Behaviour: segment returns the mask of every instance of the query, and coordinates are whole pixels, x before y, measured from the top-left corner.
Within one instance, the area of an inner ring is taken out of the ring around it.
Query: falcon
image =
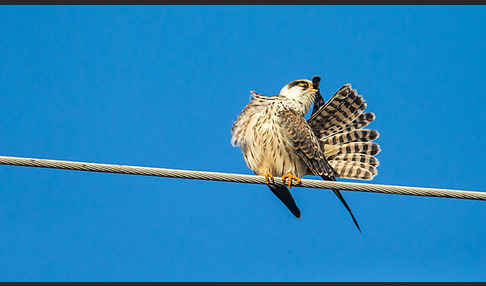
[[[313,81],[302,79],[293,81],[284,86],[278,95],[267,96],[251,91],[251,99],[234,123],[231,130],[232,136],[231,140],[232,146],[240,146],[246,165],[258,175],[265,177],[268,187],[285,205],[296,218],[302,215],[289,190],[293,184],[299,184],[302,176],[315,175],[327,180],[334,180],[338,177],[352,179],[370,180],[376,176],[379,163],[374,156],[380,152],[380,146],[372,141],[378,138],[379,134],[376,130],[362,129],[375,119],[375,115],[369,112],[363,113],[366,106],[365,100],[348,84],[343,85],[325,105],[319,90],[319,77],[314,77]],[[360,226],[339,190],[332,190],[347,210],[357,228],[361,232]],[[288,187],[274,184],[274,176],[280,176],[283,182],[288,182]],[[314,103],[313,113],[307,121],[304,117]]]

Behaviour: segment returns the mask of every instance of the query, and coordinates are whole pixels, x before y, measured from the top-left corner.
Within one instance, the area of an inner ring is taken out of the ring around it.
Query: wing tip
[[[275,185],[269,184],[268,186],[272,192],[287,208],[296,218],[300,218],[301,216],[301,212],[290,192],[285,186]]]

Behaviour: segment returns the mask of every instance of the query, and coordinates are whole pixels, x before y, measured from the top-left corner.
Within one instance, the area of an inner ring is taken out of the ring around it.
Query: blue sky
[[[485,112],[486,6],[67,6],[3,6],[0,10],[0,107],[0,155],[251,174],[238,149],[230,145],[230,128],[249,98],[250,89],[271,96],[292,80],[321,75],[321,89],[326,99],[345,83],[351,83],[368,102],[368,110],[378,115],[371,127],[380,131],[379,173],[373,183],[486,191],[484,180]],[[0,280],[12,281],[486,281],[486,227],[486,202],[364,193],[343,192],[364,231],[360,236],[343,207],[330,191],[295,188],[293,193],[303,217],[296,220],[264,186],[7,166],[0,166]]]

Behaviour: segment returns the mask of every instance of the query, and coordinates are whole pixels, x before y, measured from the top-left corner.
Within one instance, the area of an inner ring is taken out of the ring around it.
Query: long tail
[[[296,204],[289,190],[284,186],[270,184],[268,185],[270,189],[285,205],[291,212],[295,217],[300,218],[301,214],[299,209]]]
[[[355,225],[361,234],[362,231],[351,209],[340,192],[339,190],[333,189],[332,190],[337,197],[341,202],[347,210],[351,217]],[[331,167],[333,165],[329,165],[330,170],[331,169],[334,174],[330,176],[326,175],[321,175],[322,179],[330,181],[336,181],[336,177],[335,176],[339,174]],[[324,161],[328,164],[332,162],[330,162]]]
[[[352,219],[355,225],[361,234],[361,232],[362,232],[358,223],[352,211],[342,195],[339,190],[335,190],[333,189],[334,194],[335,194],[345,207],[351,216]]]

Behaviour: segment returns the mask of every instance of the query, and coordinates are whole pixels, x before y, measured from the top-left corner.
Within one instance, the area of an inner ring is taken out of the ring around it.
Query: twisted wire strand
[[[240,183],[261,184],[265,184],[265,178],[261,176],[203,171],[198,171],[158,168],[121,165],[55,160],[4,156],[0,156],[0,165],[9,165],[72,170],[126,174],[190,179],[221,181]],[[371,192],[378,193],[449,198],[476,200],[486,200],[486,192],[457,190],[415,187],[359,183],[302,179],[300,184],[292,187],[299,187],[325,189],[338,189],[348,191]],[[276,177],[274,183],[284,185],[280,177]]]

